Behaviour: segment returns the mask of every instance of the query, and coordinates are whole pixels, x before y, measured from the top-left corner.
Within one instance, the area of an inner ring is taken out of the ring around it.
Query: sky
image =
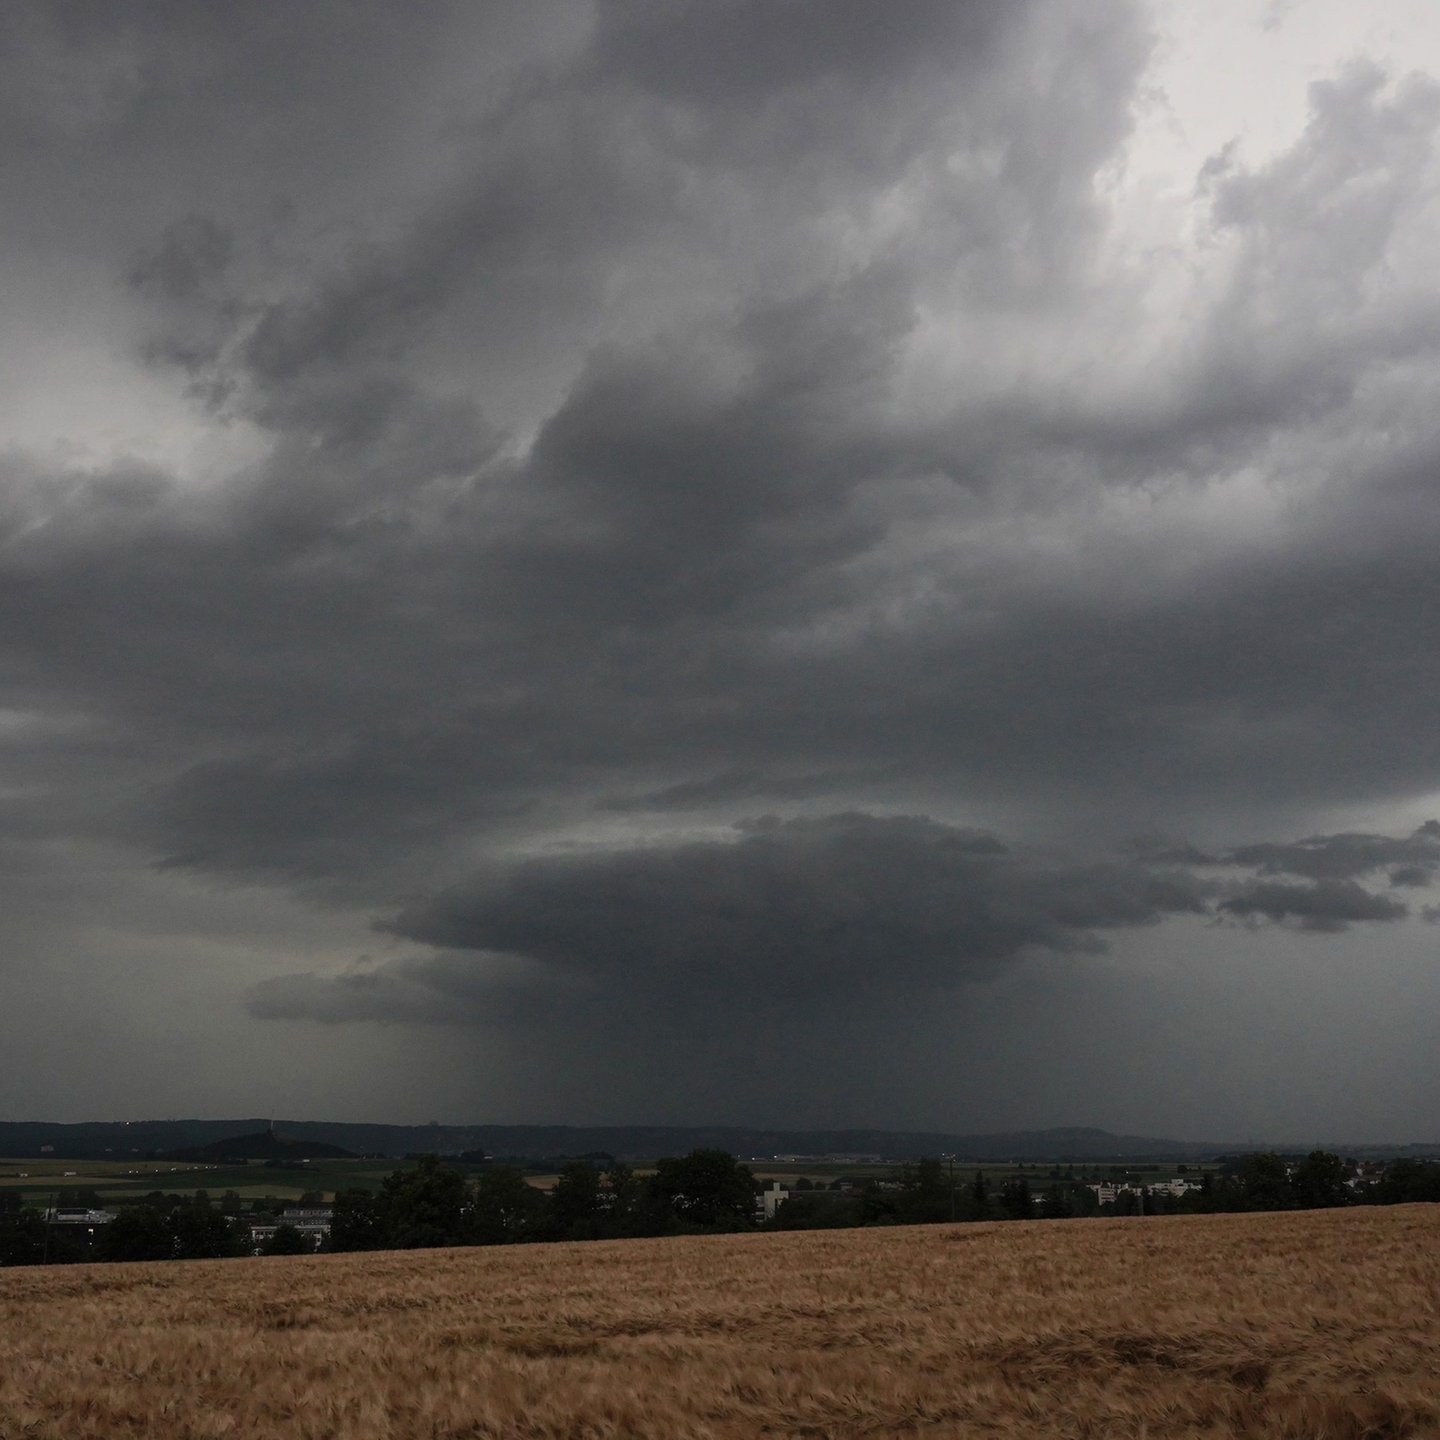
[[[0,1118],[60,1120],[254,1116],[400,1122],[868,1126],[977,1132],[1074,1124],[1192,1139],[1325,1143],[1440,1140],[1440,661],[1440,287],[1440,13],[1421,0],[465,0],[241,0],[13,0],[0,21]]]

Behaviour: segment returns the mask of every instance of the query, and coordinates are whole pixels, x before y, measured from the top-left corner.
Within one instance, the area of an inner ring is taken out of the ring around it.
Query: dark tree
[[[1078,1213],[1073,1188],[1063,1183],[1054,1183],[1043,1191],[1039,1200],[1039,1213],[1041,1217],[1049,1219],[1070,1218]]]
[[[939,1159],[927,1156],[913,1166],[902,1167],[896,1217],[903,1223],[940,1223],[957,1217],[957,1203],[945,1167]]]
[[[859,1199],[845,1194],[813,1189],[806,1192],[796,1192],[780,1203],[764,1228],[778,1230],[807,1230],[858,1227],[862,1222],[862,1207]]]
[[[602,1194],[604,1209],[602,1234],[612,1237],[628,1237],[640,1235],[645,1229],[645,1188],[628,1163],[617,1160],[612,1162],[605,1178],[605,1188]]]
[[[332,1212],[329,1249],[336,1252],[366,1251],[386,1248],[388,1239],[375,1193],[365,1188],[354,1187],[341,1190],[336,1193]]]
[[[560,1171],[550,1198],[550,1227],[556,1238],[573,1240],[594,1239],[600,1234],[602,1217],[602,1198],[599,1172],[586,1160],[575,1160],[567,1163]]]
[[[261,1243],[260,1254],[264,1256],[283,1256],[307,1254],[313,1253],[315,1248],[310,1238],[293,1225],[281,1223],[274,1232]]]
[[[1440,1163],[1419,1161],[1403,1157],[1391,1163],[1374,1189],[1374,1197],[1377,1203],[1386,1204],[1428,1202],[1440,1202]]]
[[[523,1171],[510,1164],[489,1164],[475,1181],[469,1230],[473,1240],[481,1244],[514,1243],[535,1238],[541,1233],[548,1220],[548,1204],[543,1193],[528,1183]]]
[[[1348,1184],[1349,1170],[1340,1156],[1317,1149],[1310,1153],[1296,1168],[1290,1179],[1290,1188],[1298,1208],[1328,1208],[1350,1204],[1352,1197]]]
[[[207,1206],[203,1208],[193,1205],[177,1207],[171,1214],[170,1226],[174,1241],[174,1256],[178,1259],[205,1259],[231,1257],[248,1253],[248,1226],[243,1236],[227,1217]]]
[[[425,1155],[412,1168],[395,1171],[382,1182],[378,1198],[378,1208],[388,1247],[397,1249],[428,1248],[462,1244],[467,1239],[469,1196],[464,1176],[457,1170],[441,1165],[437,1156]]]
[[[0,1266],[14,1266],[40,1264],[46,1257],[46,1228],[44,1219],[39,1210],[29,1207],[22,1207],[0,1215]]]
[[[895,1193],[882,1188],[876,1181],[872,1180],[863,1185],[859,1198],[860,1223],[865,1226],[876,1225],[892,1225],[898,1223],[897,1203]]]
[[[1007,1219],[1029,1219],[1034,1217],[1034,1202],[1027,1177],[1021,1176],[1005,1183],[1002,1187],[999,1198],[1001,1209]]]
[[[152,1206],[140,1206],[123,1208],[113,1221],[104,1227],[97,1246],[97,1258],[104,1261],[149,1261],[171,1259],[175,1252],[175,1237],[166,1215]]]
[[[1290,1209],[1295,1204],[1286,1163],[1278,1154],[1271,1152],[1247,1154],[1241,1162],[1237,1179],[1243,1207],[1248,1210],[1267,1211]]]
[[[683,1158],[666,1157],[660,1160],[648,1183],[650,1194],[684,1227],[732,1230],[750,1228],[755,1224],[757,1184],[751,1171],[725,1151],[714,1149],[695,1149]]]

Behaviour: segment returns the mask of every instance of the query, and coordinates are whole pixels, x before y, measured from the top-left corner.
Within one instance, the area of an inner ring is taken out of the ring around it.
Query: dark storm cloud
[[[384,927],[397,936],[447,950],[522,957],[536,966],[537,988],[550,976],[605,1003],[709,1013],[722,1026],[756,1005],[826,1006],[863,996],[931,990],[994,976],[1030,946],[1066,953],[1099,949],[1102,931],[1156,923],[1168,914],[1202,914],[1207,885],[1183,873],[1114,863],[1057,863],[1013,854],[995,836],[918,818],[841,814],[820,819],[751,821],[733,839],[535,858],[407,909]],[[453,956],[392,966],[382,979],[341,977],[331,1005],[331,984],[299,976],[267,986],[254,1000],[266,1015],[310,1013],[384,1015],[391,997],[407,1015],[413,988],[465,973],[462,963]],[[469,996],[472,1016],[486,995],[478,985]]]
[[[1222,911],[1241,918],[1260,916],[1276,921],[1295,918],[1304,929],[1331,932],[1341,930],[1350,922],[1399,920],[1408,913],[1406,906],[1387,897],[1370,893],[1353,881],[1328,879],[1305,885],[1274,881],[1257,882],[1220,903]]]
[[[27,143],[0,156],[24,246],[67,244],[106,275],[107,323],[223,458],[132,461],[10,451],[0,457],[0,660],[22,725],[0,746],[1,833],[36,845],[74,836],[135,849],[182,877],[255,880],[372,917],[402,949],[334,978],[318,961],[253,992],[256,1016],[419,1021],[684,1014],[722,1031],[751,1009],[870,1005],[1005,978],[1030,954],[1085,955],[1115,933],[1195,917],[1239,944],[1253,924],[1319,931],[1406,914],[1393,892],[1432,883],[1440,841],[1352,833],[1224,849],[1229,840],[1334,827],[1326,808],[1421,795],[1435,788],[1440,440],[1428,398],[1440,316],[1426,296],[1387,287],[1436,165],[1436,88],[1357,67],[1319,83],[1297,143],[1259,166],[1225,153],[1203,175],[1203,243],[1227,258],[1177,310],[1168,349],[1144,317],[1156,253],[1113,261],[1111,188],[1150,44],[1145,10],[1127,0],[698,4],[12,7],[1,22],[17,38],[0,108]],[[1108,848],[1129,833],[1193,836],[1165,857]],[[762,806],[786,817],[700,842]]]
[[[1432,883],[1440,866],[1440,824],[1430,821],[1405,838],[1359,833],[1317,836],[1289,844],[1265,843],[1236,847],[1224,856],[1224,864],[1254,869],[1259,876],[1219,903],[1221,912],[1243,919],[1296,920],[1303,929],[1324,932],[1342,931],[1350,922],[1399,920],[1409,913],[1407,905],[1391,897],[1365,889],[1355,878],[1386,870],[1391,887],[1424,888]],[[1313,883],[1302,884],[1273,876],[1303,876]]]
[[[970,146],[988,151],[1013,120],[991,114],[992,87],[1035,55],[1013,47],[1028,25],[1049,65],[1071,64],[1065,41],[1087,38],[1094,83],[1132,73],[1145,47],[1125,5],[920,8],[874,49],[875,82],[857,112],[848,83],[864,56],[858,11],[815,53],[800,54],[801,12],[763,10],[745,43],[776,69],[770,90],[810,118],[755,150],[755,108],[712,93],[677,100],[640,59],[627,69],[615,47],[646,48],[671,17],[605,13],[595,48],[502,96],[494,123],[414,217],[339,256],[323,245],[298,268],[275,268],[292,235],[258,248],[241,221],[183,213],[126,263],[149,316],[145,353],[180,369],[228,422],[259,427],[270,453],[221,493],[157,496],[140,531],[120,541],[54,502],[81,475],[40,488],[23,523],[45,535],[2,581],[25,626],[15,642],[57,693],[168,738],[179,772],[146,786],[141,833],[172,863],[306,881],[428,866],[451,845],[591,790],[626,800],[639,761],[646,791],[678,796],[722,747],[756,777],[750,792],[784,800],[894,769],[874,753],[887,708],[846,698],[874,663],[860,634],[819,667],[786,657],[784,635],[835,621],[848,630],[858,584],[844,572],[883,541],[889,520],[859,494],[931,463],[890,416],[897,352],[913,325],[917,280],[903,261],[939,197],[937,164]],[[693,322],[598,345],[563,380],[532,447],[517,458],[485,410],[485,377],[517,342],[494,298],[538,269],[581,317],[638,255],[662,289],[708,274]],[[876,167],[922,165],[918,207],[894,245],[828,260],[837,227],[864,226]],[[1123,87],[1101,106],[1085,86],[1054,91],[1036,74],[1038,116],[1098,162],[1124,127]],[[985,211],[1001,186],[1022,211],[1075,206],[1083,183],[1010,141],[1006,160],[974,205]],[[730,147],[713,176],[662,112],[675,105],[708,116],[708,146]],[[477,395],[438,378],[457,361],[476,376]],[[832,138],[873,136],[851,154]],[[979,254],[983,237],[963,232],[962,251]],[[828,692],[828,716],[807,713]]]
[[[750,112],[756,104],[826,81],[845,86],[848,94],[920,80],[949,82],[960,69],[982,65],[996,35],[1030,8],[992,0],[957,5],[941,0],[907,0],[887,15],[858,0],[803,0],[775,7],[760,0],[683,0],[678,5],[644,0],[639,4],[602,4],[594,50],[597,67],[681,104]]]
[[[923,185],[897,253],[824,279],[734,280],[741,303],[671,336],[599,348],[573,377],[524,460],[502,464],[481,402],[434,394],[428,370],[449,345],[445,314],[484,319],[490,290],[537,262],[588,309],[613,265],[642,235],[662,274],[703,253],[736,264],[699,223],[734,187],[769,206],[763,222],[739,207],[743,235],[796,265],[832,205],[847,211],[872,162],[839,153],[826,136],[884,135],[887,164],[929,160],[949,125],[961,152],[993,144],[995,122],[947,78],[1003,63],[1030,16],[1070,16],[1055,38],[1125,34],[1121,5],[1080,23],[1075,8],[925,6],[868,42],[862,12],[829,18],[816,48],[803,6],[741,13],[603,10],[593,47],[548,80],[543,106],[567,125],[540,125],[538,91],[519,88],[477,161],[395,236],[335,262],[325,251],[272,301],[245,294],[238,242],[211,220],[183,216],[134,270],[184,310],[168,354],[207,357],[218,393],[276,437],[263,471],[217,515],[174,508],[134,552],[55,554],[52,591],[90,594],[110,653],[129,655],[139,705],[166,691],[166,657],[195,654],[188,628],[217,656],[192,666],[183,685],[235,714],[159,808],[180,829],[167,853],[196,860],[321,854],[330,836],[337,867],[405,832],[461,828],[493,810],[509,815],[558,783],[601,783],[648,755],[673,773],[655,791],[697,782],[718,745],[770,782],[875,763],[981,778],[1008,790],[1070,769],[1109,785],[1249,784],[1244,763],[1312,770],[1312,752],[1353,736],[1356,768],[1381,716],[1354,723],[1376,687],[1350,684],[1358,668],[1392,669],[1411,653],[1434,579],[1390,566],[1383,592],[1363,578],[1379,559],[1266,561],[1219,591],[1154,596],[1139,612],[1113,603],[1091,574],[1057,594],[1031,587],[1031,570],[934,569],[919,604],[885,549],[902,513],[883,497],[936,462],[936,435],[898,425],[889,405],[898,353],[930,275],[925,254],[906,250],[953,201]],[[1280,237],[1331,131],[1347,125],[1354,174],[1370,173],[1389,104],[1371,89],[1325,109],[1287,167],[1226,179],[1218,223]],[[1143,54],[1134,37],[1103,50],[1078,46],[1069,91],[1037,97],[1029,123],[1100,159],[1123,126],[1123,85],[1107,111],[1090,89]],[[762,154],[743,149],[764,114],[713,75],[691,92],[679,55],[715,51],[709,26],[744,39],[734,68],[767,96],[802,96],[821,120]],[[1012,133],[1001,172],[1024,213],[1068,199],[1088,169],[1051,170]],[[655,105],[696,111],[736,146],[724,186],[706,187],[685,135],[660,125]],[[966,414],[1024,456],[1046,432],[1039,418]],[[1387,751],[1392,769],[1429,765],[1430,742],[1411,728]],[[1240,700],[1277,720],[1210,744]],[[765,166],[799,156],[825,161],[772,194]],[[1315,690],[1341,695],[1333,724],[1292,715]],[[968,218],[950,217],[960,259],[986,250]],[[1342,595],[1347,629],[1366,637],[1364,653],[1346,653],[1332,633]],[[946,439],[949,471],[976,471],[959,433]],[[1159,462],[1186,454],[1183,424],[1160,436]],[[192,314],[197,292],[223,285],[211,312]],[[988,181],[974,180],[974,207],[995,214]],[[1427,140],[1415,118],[1401,161]],[[867,106],[845,119],[858,74]],[[423,676],[420,715],[399,717]],[[442,791],[459,799],[451,822],[433,797]],[[62,656],[81,645],[59,625]]]
[[[1419,888],[1428,885],[1433,877],[1433,872],[1425,866],[1416,865],[1400,866],[1391,871],[1389,877],[1391,885],[1396,887]]]
[[[1231,863],[1256,869],[1263,875],[1286,874],[1304,876],[1317,881],[1349,879],[1384,868],[1395,867],[1391,875],[1391,884],[1427,885],[1440,865],[1440,825],[1431,820],[1403,840],[1372,834],[1345,834],[1312,837],[1292,844],[1260,844],[1238,847],[1228,852],[1227,858]]]
[[[1160,913],[1145,896],[1121,891],[1101,900],[1092,919],[1072,913],[1084,904],[1064,875],[1035,883],[1047,893],[1037,897],[1021,886],[995,838],[918,820],[841,816],[825,820],[758,823],[733,842],[697,842],[681,846],[531,860],[507,874],[494,889],[452,891],[396,918],[392,928],[407,938],[446,947],[519,953],[562,969],[577,968],[623,983],[628,978],[721,995],[734,989],[809,999],[822,987],[902,984],[916,976],[934,981],[956,963],[982,976],[1028,942],[1073,949],[1080,926],[1121,916],[1152,920]]]
[[[121,532],[91,522],[105,476],[51,477],[19,523],[44,532],[0,579],[15,611],[18,664],[88,710],[169,734],[173,763],[139,811],[149,843],[174,863],[300,879],[423,868],[478,835],[598,800],[614,814],[724,805],[746,794],[781,801],[844,795],[860,776],[908,779],[994,804],[1185,808],[1195,796],[1308,795],[1320,768],[1337,798],[1408,786],[1434,770],[1430,621],[1440,597],[1429,557],[1439,518],[1427,499],[1402,538],[1359,545],[1340,527],[1136,593],[1114,587],[1116,561],[1082,552],[1052,572],[1045,549],[989,552],[966,533],[1017,502],[1044,528],[1136,466],[1115,464],[1130,423],[1020,394],[983,407],[958,394],[946,423],[908,421],[894,404],[904,349],[935,286],[986,282],[992,303],[1064,285],[1099,213],[1091,180],[1123,132],[1145,35],[1127,5],[919,6],[873,41],[862,9],[827,18],[824,43],[806,47],[807,7],[601,10],[591,44],[512,69],[474,134],[421,205],[352,247],[257,246],[242,223],[183,213],[126,263],[150,314],[149,353],[179,363],[230,420],[259,427],[270,452],[221,496],[154,494]],[[1433,146],[1422,88],[1389,95],[1355,77],[1317,91],[1317,117],[1291,156],[1255,173],[1217,172],[1216,223],[1254,257],[1309,244],[1305,276],[1366,274],[1404,186]],[[538,272],[570,312],[536,311],[543,344],[587,334],[576,361],[538,384],[555,395],[530,444],[516,453],[489,392],[494,369],[526,342],[496,306]],[[1241,299],[1260,260],[1251,258],[1227,292],[1224,371],[1246,393],[1310,338],[1257,329]],[[1160,406],[1135,461],[1164,475],[1193,460],[1194,418]],[[636,264],[652,270],[654,318],[630,330],[603,297]],[[863,240],[877,174],[913,180],[884,244]],[[1330,153],[1342,153],[1349,221],[1314,231]],[[714,50],[711,26],[737,38],[692,89],[682,57]],[[1325,343],[1364,372],[1369,354],[1343,326]],[[1038,229],[1053,249],[993,286]],[[929,521],[955,532],[950,549],[915,548]],[[311,56],[304,71],[328,95],[342,83]],[[1203,403],[1207,370],[1182,378],[1186,403]]]
[[[397,937],[439,950],[331,978],[296,974],[267,982],[251,995],[252,1012],[267,1018],[368,1019],[466,1023],[518,1017],[522,999],[527,1017],[621,1010],[648,1017],[673,1013],[704,1029],[727,1030],[758,1009],[791,1008],[811,1013],[883,996],[922,995],[992,979],[1036,950],[1068,954],[1103,951],[1106,934],[1179,916],[1294,924],[1303,931],[1334,934],[1354,922],[1400,920],[1408,908],[1347,878],[1304,883],[1210,875],[1172,864],[1113,857],[1086,860],[1011,849],[995,836],[926,819],[849,813],[805,820],[750,821],[728,839],[547,855],[505,866],[411,906],[381,927]],[[1319,837],[1294,849],[1367,844],[1369,854],[1404,843],[1375,836]],[[487,972],[502,961],[511,969],[497,982]]]

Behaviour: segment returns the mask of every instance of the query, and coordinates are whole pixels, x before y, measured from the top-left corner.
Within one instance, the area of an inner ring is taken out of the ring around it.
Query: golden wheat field
[[[0,1435],[6,1440],[360,1437],[840,1437],[885,1436],[1264,1437],[1268,1440],[1440,1436],[1440,1208],[927,1227],[253,1260],[0,1271]]]

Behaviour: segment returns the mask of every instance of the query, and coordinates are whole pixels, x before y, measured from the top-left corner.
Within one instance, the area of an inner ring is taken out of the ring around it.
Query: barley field
[[[1267,1440],[1346,1440],[1440,1436],[1440,1206],[1372,1210],[924,1227],[276,1259],[0,1271],[0,1435],[6,1440],[372,1439],[376,1437],[527,1437],[574,1440],[763,1437],[1263,1437]]]

